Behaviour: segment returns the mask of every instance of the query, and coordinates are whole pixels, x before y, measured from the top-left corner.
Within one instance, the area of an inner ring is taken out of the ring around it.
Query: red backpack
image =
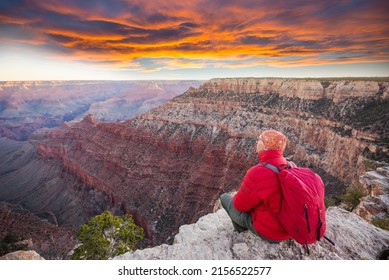
[[[280,222],[288,234],[299,243],[305,246],[308,254],[309,252],[307,245],[318,241],[323,237],[328,240],[324,235],[326,228],[326,220],[324,198],[324,185],[322,180],[318,174],[307,168],[294,167],[289,161],[288,164],[277,167],[265,162],[264,166],[272,170],[277,173],[281,186],[283,194],[283,198],[279,215]],[[332,244],[333,242],[329,240]]]

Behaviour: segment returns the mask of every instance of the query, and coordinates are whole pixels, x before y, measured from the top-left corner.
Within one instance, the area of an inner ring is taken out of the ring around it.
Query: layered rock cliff
[[[36,151],[31,157],[32,165],[26,164],[32,174],[32,166],[40,163],[40,170],[45,169],[52,174],[49,168],[51,162],[59,171],[48,180],[43,174],[37,174],[34,193],[43,193],[43,189],[53,189],[62,194],[73,192],[100,194],[92,212],[106,207],[132,213],[138,223],[144,227],[148,238],[155,244],[170,242],[180,225],[192,223],[211,211],[221,192],[237,190],[247,169],[256,163],[255,142],[258,131],[271,128],[284,132],[289,140],[286,152],[297,164],[309,166],[320,173],[326,183],[326,193],[335,197],[343,192],[343,185],[355,182],[365,169],[364,159],[368,158],[388,161],[388,82],[362,81],[279,79],[215,79],[207,82],[197,89],[193,88],[162,106],[158,107],[127,122],[117,123],[103,123],[88,115],[80,122],[69,122],[56,129],[36,131],[30,138],[30,143]],[[19,185],[18,168],[5,168],[0,179],[0,199],[7,200],[7,192]],[[23,191],[27,186],[26,182],[12,194],[12,202],[26,201],[29,192]],[[42,201],[54,201],[40,195],[31,197],[29,206],[35,211],[41,211]],[[81,202],[72,204],[75,212],[80,213],[85,202],[93,200],[83,196],[71,195]],[[71,222],[73,218],[65,220],[66,212],[63,208],[52,210],[59,220]],[[70,184],[49,184],[54,180],[72,181]],[[22,158],[22,153],[10,154],[15,159]],[[71,179],[57,179],[66,177],[77,178],[77,183]]]
[[[201,133],[188,144],[178,142],[189,136],[185,134],[173,136],[171,141],[165,138],[169,132],[166,127],[162,135],[154,135],[140,127],[131,127],[121,124],[111,124],[99,123],[89,115],[81,123],[74,123],[49,131],[46,136],[35,134],[31,141],[37,149],[37,153],[40,157],[63,161],[63,169],[79,178],[80,182],[106,194],[114,205],[118,205],[126,211],[133,214],[137,222],[144,227],[148,237],[157,243],[165,242],[168,237],[172,235],[172,229],[177,227],[183,223],[190,222],[207,213],[210,203],[216,200],[221,190],[220,186],[228,182],[231,189],[239,184],[237,173],[242,177],[244,171],[242,167],[231,173],[225,171],[223,166],[217,166],[223,157],[223,148],[214,146]],[[235,151],[231,157],[231,161],[238,160],[232,165],[239,167],[241,159]]]

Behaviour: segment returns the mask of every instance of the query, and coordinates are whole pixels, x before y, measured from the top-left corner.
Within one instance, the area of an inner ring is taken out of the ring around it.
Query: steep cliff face
[[[78,123],[69,123],[57,129],[35,133],[31,139],[40,157],[61,160],[64,170],[80,179],[80,183],[90,186],[108,196],[114,205],[118,205],[135,216],[136,221],[145,228],[147,236],[157,243],[165,242],[181,224],[194,221],[208,212],[223,188],[231,189],[238,186],[247,166],[246,159],[253,156],[241,151],[229,150],[221,144],[220,140],[228,141],[230,146],[244,145],[244,139],[228,139],[228,135],[211,142],[207,135],[212,132],[206,127],[194,128],[192,137],[184,127],[174,131],[169,123],[165,124],[157,131],[145,126],[124,124],[108,124],[97,122],[91,115]]]
[[[145,228],[148,237],[155,244],[171,241],[179,226],[197,221],[199,217],[212,211],[214,203],[222,192],[234,190],[238,188],[247,169],[256,163],[255,141],[258,131],[271,128],[284,132],[289,138],[286,154],[291,155],[296,163],[310,166],[322,174],[327,186],[327,194],[336,195],[342,192],[341,184],[354,182],[365,169],[364,158],[388,160],[388,112],[385,108],[389,105],[388,83],[369,81],[331,81],[268,79],[214,79],[197,89],[193,88],[165,104],[127,122],[117,123],[102,123],[90,116],[77,123],[67,123],[56,129],[36,131],[29,140],[36,150],[35,159],[57,161],[61,166],[62,174],[72,174],[80,183],[103,195],[112,206],[134,214],[136,221]],[[0,178],[3,191],[10,188],[9,179],[14,176],[16,171],[8,170],[6,175]],[[369,115],[365,112],[373,112],[370,118],[360,117]],[[21,194],[12,198],[17,202]],[[52,211],[57,215],[62,215],[60,211]],[[39,204],[39,198],[34,203]]]

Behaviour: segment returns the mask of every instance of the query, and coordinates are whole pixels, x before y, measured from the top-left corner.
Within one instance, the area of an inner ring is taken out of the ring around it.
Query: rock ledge
[[[355,214],[336,207],[330,207],[327,211],[327,227],[326,236],[336,243],[335,247],[325,240],[309,245],[310,252],[309,256],[303,247],[294,241],[287,241],[276,244],[271,244],[255,236],[250,232],[238,233],[234,231],[228,216],[223,208],[214,213],[209,214],[200,218],[197,223],[181,226],[179,232],[175,237],[173,246],[164,244],[156,247],[139,250],[116,257],[115,259],[161,259],[234,259],[241,260],[264,259],[287,260],[310,259],[343,260],[363,259],[377,259],[379,254],[384,248],[389,247],[389,232],[374,226]]]

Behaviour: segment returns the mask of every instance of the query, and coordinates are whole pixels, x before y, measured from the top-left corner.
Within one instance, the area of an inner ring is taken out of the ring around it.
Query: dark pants
[[[259,234],[253,226],[251,214],[247,212],[243,212],[236,210],[234,206],[232,201],[233,197],[229,194],[223,194],[220,198],[221,203],[223,207],[224,208],[231,219],[235,230],[239,232],[240,232],[244,231],[248,229],[256,235],[269,242],[274,243],[278,243],[278,241],[268,239]]]

